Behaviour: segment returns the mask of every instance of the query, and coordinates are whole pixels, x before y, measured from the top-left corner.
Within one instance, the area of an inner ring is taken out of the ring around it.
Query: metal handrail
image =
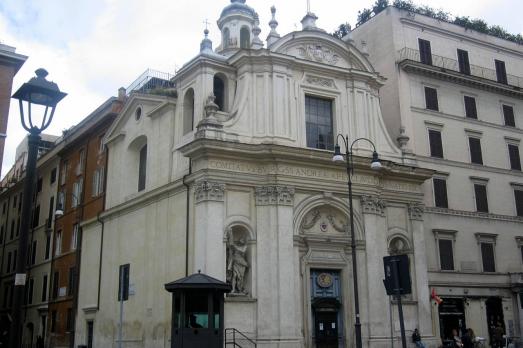
[[[257,347],[257,343],[253,340],[248,337],[240,331],[235,328],[226,328],[225,331],[225,346],[231,345],[234,347],[243,348],[240,344],[236,342],[236,335],[240,336],[239,340],[244,341],[246,341]],[[227,334],[232,333],[232,341],[228,340],[229,335]]]
[[[454,71],[459,72],[459,65],[458,61],[453,59],[432,54],[432,66],[438,67]],[[495,70],[475,65],[470,65],[470,75],[473,76],[482,78],[497,82],[497,75]],[[400,61],[405,60],[413,60],[411,61],[421,62],[420,54],[419,50],[414,49],[407,47],[405,47],[398,51]],[[513,75],[507,74],[507,85],[518,87],[523,87],[523,78]]]
[[[141,90],[147,83],[153,79],[158,79],[170,83],[174,75],[167,73],[151,69],[148,69],[145,71],[128,86],[125,93],[129,94],[133,91]]]

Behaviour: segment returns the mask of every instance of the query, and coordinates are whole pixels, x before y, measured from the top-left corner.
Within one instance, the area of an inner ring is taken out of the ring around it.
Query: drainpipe
[[[185,275],[187,278],[188,274],[189,251],[189,212],[190,192],[190,188],[188,184],[187,185],[185,181],[188,176],[192,174],[192,161],[193,160],[189,159],[189,169],[188,174],[184,175],[182,180],[183,184],[186,188],[186,239],[185,262]]]
[[[99,254],[99,261],[98,280],[97,299],[96,310],[98,310],[100,306],[101,288],[102,267],[103,253],[104,231],[104,221],[101,217],[101,213],[105,211],[106,205],[106,199],[108,171],[108,162],[109,154],[108,150],[106,146],[104,146],[105,157],[105,161],[104,168],[105,168],[104,181],[103,185],[104,185],[102,208],[97,214],[97,220],[101,225],[100,249]],[[125,91],[123,88],[119,88],[119,96],[120,98],[120,93],[124,93],[125,96]]]

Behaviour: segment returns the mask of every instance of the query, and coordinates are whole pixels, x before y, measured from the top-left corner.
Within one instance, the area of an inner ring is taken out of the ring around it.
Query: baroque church
[[[360,320],[364,347],[391,347],[390,336],[399,337],[398,314],[384,288],[383,256],[408,254],[412,292],[404,297],[405,328],[410,331],[417,327],[428,347],[436,347],[437,310],[431,302],[427,271],[422,185],[434,172],[418,166],[412,153],[402,151],[386,130],[378,93],[385,80],[369,63],[368,54],[357,49],[349,37],[341,40],[316,27],[316,16],[309,11],[301,21],[302,29],[280,36],[275,7],[271,8],[270,32],[263,42],[258,15],[244,0],[230,0],[217,21],[222,40],[214,49],[206,29],[199,53],[176,73],[173,93],[131,93],[118,117],[104,138],[109,154],[105,211],[98,218],[83,224],[80,284],[75,342],[82,345],[90,334],[96,347],[111,347],[117,343],[119,322],[118,271],[123,264],[129,267],[129,299],[124,303],[122,339],[127,347],[170,347],[172,298],[163,285],[199,271],[231,284],[232,290],[225,298],[225,328],[234,328],[266,347],[316,347],[323,336],[335,337],[333,347],[354,347],[355,304],[347,182],[350,174],[352,182]],[[352,171],[332,160],[338,133],[353,145]],[[370,169],[374,148],[380,157],[381,170]],[[210,325],[195,309],[193,315],[200,326]]]

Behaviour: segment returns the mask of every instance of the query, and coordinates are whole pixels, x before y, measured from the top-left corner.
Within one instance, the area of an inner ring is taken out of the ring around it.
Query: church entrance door
[[[338,329],[337,325],[338,311],[325,311],[317,310],[315,314],[315,326],[316,348],[338,348]]]

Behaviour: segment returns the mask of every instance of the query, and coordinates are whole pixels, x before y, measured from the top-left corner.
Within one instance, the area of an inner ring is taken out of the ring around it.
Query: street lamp
[[[370,140],[366,138],[359,138],[353,141],[349,148],[349,138],[338,133],[336,140],[334,155],[332,160],[335,162],[341,162],[345,161],[348,178],[349,207],[350,213],[351,250],[352,254],[353,278],[354,292],[355,324],[356,348],[362,348],[361,325],[359,307],[358,282],[357,269],[356,246],[354,226],[354,218],[352,198],[352,176],[354,171],[353,154],[353,147],[355,143],[361,140],[365,140],[371,144],[373,148],[373,154],[370,168],[374,170],[379,170],[382,166],[377,153],[374,143]],[[338,139],[341,137],[345,146],[345,155],[341,154]]]
[[[45,79],[49,72],[41,68],[35,71],[36,77],[31,78],[29,82],[23,84],[12,97],[19,100],[21,122],[24,129],[29,132],[28,139],[28,154],[26,166],[26,173],[24,185],[19,242],[15,277],[11,327],[9,347],[18,348],[21,344],[21,319],[23,298],[25,294],[26,274],[26,257],[31,211],[31,204],[34,191],[38,146],[41,139],[40,135],[51,123],[57,103],[67,95],[61,92],[56,84]],[[43,115],[35,117],[32,109],[43,109]],[[24,113],[24,101],[26,105],[27,114]]]

